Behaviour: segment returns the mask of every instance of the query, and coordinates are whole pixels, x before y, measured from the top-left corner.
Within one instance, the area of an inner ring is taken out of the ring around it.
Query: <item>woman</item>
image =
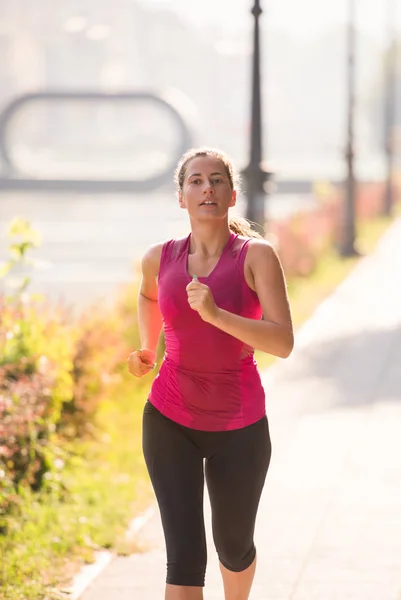
[[[255,573],[256,551],[253,539],[257,509],[270,460],[271,449],[264,394],[253,353],[254,348],[285,359],[293,348],[293,330],[284,277],[278,257],[270,245],[254,233],[243,219],[229,219],[228,212],[236,203],[235,175],[231,163],[221,152],[209,149],[189,150],[179,162],[176,173],[179,205],[188,211],[192,233],[184,239],[172,240],[152,246],[142,259],[142,278],[138,303],[138,317],[142,349],[132,353],[128,359],[130,372],[139,378],[155,367],[156,350],[162,324],[164,328],[166,351],[160,371],[153,384],[143,415],[143,448],[146,463],[160,509],[167,550],[167,571],[166,600],[202,600],[206,563],[206,547],[203,511],[204,478],[207,483],[211,505],[213,536],[222,575],[226,600],[247,600]]]

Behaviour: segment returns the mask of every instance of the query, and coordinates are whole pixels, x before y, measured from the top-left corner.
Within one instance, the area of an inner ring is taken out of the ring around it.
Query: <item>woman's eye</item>
[[[220,178],[216,178],[218,179],[213,179],[212,182],[215,183],[221,183],[222,181],[222,179]]]
[[[198,184],[202,181],[199,179],[195,179],[197,180],[193,180],[192,183],[197,184]]]

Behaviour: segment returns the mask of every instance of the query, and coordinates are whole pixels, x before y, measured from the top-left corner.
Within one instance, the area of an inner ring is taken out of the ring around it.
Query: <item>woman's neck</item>
[[[190,246],[189,250],[190,254],[196,253],[208,257],[213,257],[220,256],[230,237],[231,232],[227,224],[220,228],[213,227],[213,228],[207,225],[203,225],[197,224],[191,224],[191,229]]]

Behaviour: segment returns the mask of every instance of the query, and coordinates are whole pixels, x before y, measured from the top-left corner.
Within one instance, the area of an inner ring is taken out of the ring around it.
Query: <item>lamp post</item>
[[[355,189],[354,156],[354,123],[355,101],[355,0],[348,0],[348,7],[349,11],[347,33],[347,66],[348,91],[347,114],[347,143],[345,155],[347,167],[347,177],[345,195],[345,204],[343,213],[340,249],[340,254],[344,257],[350,257],[358,254],[355,248]]]
[[[385,65],[385,81],[384,122],[384,141],[386,157],[386,181],[384,195],[383,207],[382,211],[385,216],[391,216],[393,204],[393,192],[392,185],[393,175],[394,143],[393,139],[395,115],[395,65],[396,43],[395,27],[396,15],[395,4],[393,0],[387,0],[387,28],[388,50]]]
[[[262,161],[262,119],[261,96],[260,57],[260,41],[259,20],[262,13],[259,0],[255,0],[254,5],[251,11],[254,18],[253,52],[252,63],[252,97],[251,120],[250,151],[250,158],[249,163],[242,173],[245,182],[247,202],[246,209],[246,215],[247,219],[263,228],[265,224],[265,199],[266,195],[265,184],[269,177],[269,173],[263,168]]]

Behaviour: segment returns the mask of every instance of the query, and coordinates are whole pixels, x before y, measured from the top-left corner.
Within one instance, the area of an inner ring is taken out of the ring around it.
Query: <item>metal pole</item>
[[[250,154],[250,160],[248,165],[242,173],[245,181],[247,201],[246,216],[249,220],[264,228],[265,222],[265,201],[266,193],[264,185],[268,178],[269,173],[263,169],[262,162],[262,137],[263,133],[262,122],[261,93],[260,60],[260,42],[259,19],[262,12],[259,0],[255,0],[254,5],[251,11],[254,17],[254,32],[253,47],[252,70],[252,98],[251,121]]]
[[[342,256],[347,257],[356,255],[355,242],[355,186],[354,159],[354,123],[355,101],[355,0],[348,0],[348,5],[349,11],[347,33],[347,55],[348,67],[347,71],[348,85],[347,124],[347,145],[345,154],[347,167],[347,174],[345,202],[340,252]]]
[[[396,42],[395,28],[396,16],[395,4],[393,0],[387,0],[387,29],[388,49],[385,61],[385,97],[384,108],[385,112],[384,119],[384,139],[386,158],[386,170],[387,172],[383,206],[383,214],[391,217],[393,205],[393,191],[392,187],[393,181],[394,143],[393,139],[395,115],[395,64]]]

